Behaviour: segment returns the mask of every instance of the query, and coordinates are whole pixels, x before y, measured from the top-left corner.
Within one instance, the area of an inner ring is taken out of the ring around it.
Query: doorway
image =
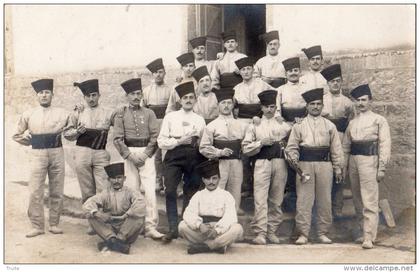
[[[223,43],[220,37],[220,33],[224,31],[236,30],[239,46],[238,51],[246,54],[255,60],[255,61],[265,55],[266,50],[264,42],[259,39],[259,35],[266,33],[266,6],[261,4],[250,5],[240,4],[221,5],[211,4],[205,4],[201,5],[190,5],[188,15],[188,38],[189,40],[195,37],[205,35],[208,37],[206,46],[207,48],[207,60],[215,60],[217,53],[223,51]]]

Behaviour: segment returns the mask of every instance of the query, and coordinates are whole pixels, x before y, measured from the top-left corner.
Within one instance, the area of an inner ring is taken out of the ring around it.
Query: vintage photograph
[[[4,4],[4,140],[4,226],[3,265],[48,264],[406,264],[416,265],[416,115],[416,4],[119,4],[11,4]]]

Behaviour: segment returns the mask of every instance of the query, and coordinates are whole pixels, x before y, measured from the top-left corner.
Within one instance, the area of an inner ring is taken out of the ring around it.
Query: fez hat
[[[159,58],[151,62],[147,65],[146,66],[147,68],[150,72],[155,73],[160,69],[164,69],[163,61],[162,58]]]
[[[334,64],[332,65],[327,67],[320,72],[324,78],[328,81],[329,81],[338,77],[340,77],[342,76],[340,64]]]
[[[194,63],[194,54],[190,52],[189,53],[185,53],[177,57],[177,61],[182,65],[180,66],[184,66],[190,63]]]
[[[235,63],[237,66],[239,70],[245,67],[249,66],[253,67],[254,63],[251,59],[252,58],[246,57],[240,59],[236,61],[235,62]]]
[[[323,88],[318,88],[310,90],[302,94],[302,96],[306,102],[307,103],[309,103],[316,100],[323,100],[323,96],[324,92]]]
[[[219,103],[224,100],[229,99],[233,99],[234,93],[234,91],[232,87],[227,87],[218,89],[214,88],[212,91],[214,92]]]
[[[124,175],[124,163],[122,162],[118,162],[120,163],[113,163],[106,166],[104,168],[107,174],[110,178],[114,178],[120,175]]]
[[[368,84],[363,84],[365,85],[361,85],[352,90],[350,94],[351,94],[352,97],[356,99],[364,95],[368,95],[371,100],[372,98],[372,94]]]
[[[230,31],[223,32],[222,31],[221,36],[223,40],[223,42],[225,42],[231,39],[237,40],[235,39],[237,39],[236,34],[236,32],[232,30]]]
[[[205,46],[206,44],[206,38],[207,40],[206,36],[201,36],[190,40],[189,43],[191,44],[192,48],[195,48],[199,46]]]
[[[79,88],[85,97],[86,96],[90,94],[90,93],[99,92],[99,90],[98,79],[91,79],[80,83],[76,82],[73,83],[74,86]]]
[[[272,31],[265,33],[261,35],[261,40],[262,38],[265,42],[267,44],[271,42],[273,40],[279,39],[279,35],[278,31]]]
[[[141,78],[134,78],[129,80],[128,80],[122,83],[121,84],[122,87],[127,94],[138,90],[142,90]]]
[[[196,166],[196,170],[199,175],[203,178],[209,178],[215,175],[219,175],[220,177],[219,166],[219,162],[216,160],[208,160],[206,161],[205,161]]]
[[[266,90],[258,94],[258,97],[262,105],[266,106],[276,104],[277,91],[273,90]]]
[[[206,76],[210,76],[208,72],[207,66],[203,65],[193,71],[192,75],[197,82],[199,82],[200,79]]]
[[[304,52],[308,59],[310,59],[315,56],[319,55],[322,56],[322,50],[320,45],[316,45],[309,48],[305,48],[301,50]]]
[[[224,73],[220,75],[220,86],[221,88],[230,87],[234,87],[238,84],[242,82],[243,80],[241,76],[235,73]]]
[[[291,70],[295,68],[299,68],[300,70],[300,61],[299,57],[292,57],[294,58],[289,58],[283,61],[282,62],[283,65],[286,71]]]
[[[194,93],[195,95],[194,87],[194,83],[191,81],[183,83],[175,87],[175,89],[180,98],[181,98],[185,95],[190,93]]]
[[[37,93],[44,90],[48,90],[53,91],[53,79],[42,79],[35,81],[31,83],[31,84],[35,91]]]

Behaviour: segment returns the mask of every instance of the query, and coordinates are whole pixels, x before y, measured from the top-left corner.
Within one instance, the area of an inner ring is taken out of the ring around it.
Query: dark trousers
[[[183,190],[183,206],[182,213],[183,213],[193,195],[199,190],[202,185],[201,178],[195,170],[195,166],[206,159],[198,152],[198,148],[190,146],[179,146],[174,149],[167,151],[163,162],[164,166],[164,181],[166,200],[166,209],[170,232],[177,232],[178,228],[177,190],[177,186],[181,181],[183,176],[184,183]]]

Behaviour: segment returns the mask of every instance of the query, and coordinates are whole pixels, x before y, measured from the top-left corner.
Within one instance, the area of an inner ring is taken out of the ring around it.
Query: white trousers
[[[147,158],[144,165],[141,167],[136,167],[130,160],[125,160],[126,184],[127,187],[140,191],[140,187],[144,190],[144,194],[146,203],[145,231],[147,232],[157,228],[159,218],[158,214],[156,197],[155,188],[156,174],[154,162],[154,157],[151,158]],[[135,153],[143,153],[146,147],[129,147],[130,152]]]

